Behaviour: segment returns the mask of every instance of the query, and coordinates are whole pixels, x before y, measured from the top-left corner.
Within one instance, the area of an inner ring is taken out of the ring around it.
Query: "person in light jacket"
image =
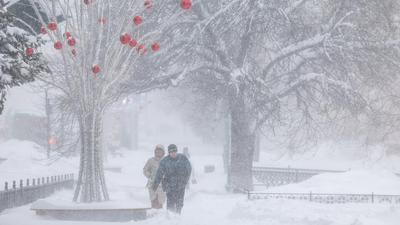
[[[152,208],[158,209],[162,208],[166,198],[166,194],[165,193],[162,189],[162,187],[160,187],[155,190],[152,189],[156,175],[161,159],[164,157],[165,153],[164,147],[161,145],[157,145],[154,151],[154,157],[150,158],[146,163],[143,169],[143,174],[147,177],[148,181],[146,186],[148,189]]]

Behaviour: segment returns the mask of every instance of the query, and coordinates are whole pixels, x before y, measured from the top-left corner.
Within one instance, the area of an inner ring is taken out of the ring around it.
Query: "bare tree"
[[[200,83],[193,82],[194,86],[203,88],[204,92],[213,92],[225,102],[227,111],[231,118],[231,158],[230,179],[233,189],[252,189],[252,177],[251,173],[256,134],[260,129],[286,126],[291,127],[292,133],[312,136],[321,131],[321,123],[325,123],[347,112],[355,115],[366,108],[367,102],[360,87],[367,80],[376,81],[385,77],[376,69],[385,67],[390,61],[377,59],[390,55],[379,44],[382,39],[382,33],[372,33],[382,30],[379,23],[384,23],[383,18],[375,14],[379,1],[359,1],[350,3],[346,1],[312,1],[302,0],[268,1],[248,0],[238,1],[202,1],[194,10],[198,17],[205,20],[201,27],[202,35],[195,48],[199,63],[191,72]],[[374,69],[367,65],[374,60],[383,63]]]

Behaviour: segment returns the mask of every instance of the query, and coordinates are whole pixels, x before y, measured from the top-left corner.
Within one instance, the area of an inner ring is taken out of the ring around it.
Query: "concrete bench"
[[[57,219],[61,220],[76,221],[93,221],[116,222],[137,221],[147,219],[147,211],[151,208],[147,207],[128,207],[125,205],[120,206],[114,205],[107,207],[107,204],[98,206],[97,203],[91,204],[76,204],[76,207],[70,205],[66,206],[58,206],[38,201],[31,205],[31,210],[35,211],[37,215],[42,216],[48,216]]]

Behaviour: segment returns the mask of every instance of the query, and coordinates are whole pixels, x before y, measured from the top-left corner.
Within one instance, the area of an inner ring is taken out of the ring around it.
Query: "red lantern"
[[[158,51],[160,49],[160,45],[156,42],[154,43],[153,43],[151,47],[154,52]]]
[[[46,28],[42,26],[40,29],[40,33],[43,34],[47,34],[47,32]]]
[[[59,41],[58,41],[54,43],[54,48],[58,50],[62,49],[62,43]]]
[[[152,4],[150,0],[145,0],[144,5],[146,8],[146,9],[150,9],[152,6]]]
[[[34,51],[33,48],[27,48],[25,52],[28,57],[29,55],[29,57],[33,55]]]
[[[137,50],[139,53],[144,54],[146,51],[145,45],[143,44],[142,44],[138,46]]]
[[[91,2],[91,0],[84,0],[84,4],[89,5]]]
[[[144,44],[140,44],[138,47],[138,51],[142,50],[146,47],[145,46]]]
[[[92,72],[95,74],[99,73],[101,70],[100,66],[99,66],[95,64],[95,65],[92,66]]]
[[[133,20],[134,24],[136,25],[140,25],[143,21],[141,17],[139,16],[135,16]]]
[[[125,45],[126,44],[128,44],[131,40],[131,38],[129,34],[125,33],[121,35],[120,38],[121,43]]]
[[[48,29],[53,31],[57,29],[57,24],[55,22],[51,22],[49,23],[48,24]]]
[[[72,37],[68,38],[68,42],[67,40],[68,45],[72,47],[73,46],[75,46],[76,42],[76,40]]]
[[[49,138],[48,140],[48,144],[51,145],[52,145],[56,144],[56,140],[53,138]]]
[[[69,32],[65,32],[64,35],[64,37],[68,39],[68,38],[72,37],[71,33]]]
[[[73,56],[76,56],[76,50],[74,49],[72,49],[71,52]]]
[[[182,0],[181,3],[181,7],[186,10],[187,10],[191,9],[192,5],[191,0]]]
[[[99,24],[105,24],[106,23],[106,19],[104,18],[99,18],[98,21]]]
[[[134,47],[137,45],[137,41],[135,39],[131,39],[129,42],[129,46],[133,48]]]

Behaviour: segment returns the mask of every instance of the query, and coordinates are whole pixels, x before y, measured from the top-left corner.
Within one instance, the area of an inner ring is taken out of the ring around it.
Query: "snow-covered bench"
[[[117,202],[105,202],[88,204],[82,203],[56,203],[48,202],[45,200],[40,200],[31,205],[31,210],[35,211],[37,215],[44,216],[48,216],[53,218],[62,220],[81,221],[98,221],[113,222],[134,221],[143,220],[147,218],[147,211],[151,208],[145,205],[135,204],[124,202],[125,203]]]

